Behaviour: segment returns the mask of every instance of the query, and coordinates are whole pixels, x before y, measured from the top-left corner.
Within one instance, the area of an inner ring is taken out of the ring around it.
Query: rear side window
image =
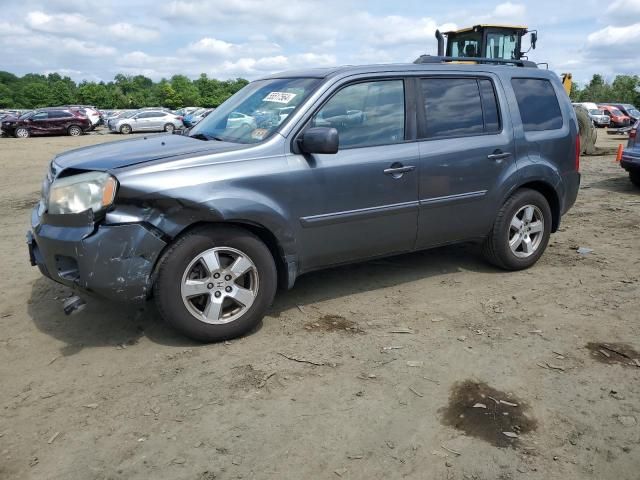
[[[559,104],[553,86],[549,80],[541,79],[513,78],[511,81],[516,97],[523,125],[525,131],[537,131],[552,130],[561,128],[563,124],[562,116]]]
[[[487,134],[500,131],[500,120],[495,92],[491,80],[469,78],[430,78],[421,80],[426,118],[426,138],[439,138]]]
[[[477,83],[479,83],[484,119],[486,133],[496,133],[500,131],[500,119],[496,95],[491,81],[486,79],[482,79]]]
[[[72,116],[71,113],[67,112],[68,111],[52,110],[54,111],[49,111],[48,114],[49,119],[54,119],[67,118]]]

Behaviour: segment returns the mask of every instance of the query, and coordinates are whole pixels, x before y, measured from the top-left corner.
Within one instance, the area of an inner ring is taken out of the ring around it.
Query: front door
[[[30,123],[29,128],[31,135],[41,135],[49,133],[50,124],[49,121],[49,116],[47,111],[35,113],[30,119]]]
[[[490,230],[502,200],[502,183],[516,168],[516,154],[510,118],[508,113],[506,100],[498,84],[490,77],[469,77],[447,78],[434,76],[420,79],[419,91],[423,108],[419,108],[421,141],[419,145],[420,151],[420,208],[417,247],[423,248],[486,235]]]
[[[405,99],[404,79],[391,79],[356,83],[343,87],[328,100],[308,122],[309,127],[323,126],[337,128],[339,135],[339,151],[335,154],[292,155],[289,160],[294,189],[294,210],[300,226],[299,234],[300,268],[305,271],[329,265],[382,255],[413,250],[417,227],[418,173],[419,150],[417,143],[406,142]]]

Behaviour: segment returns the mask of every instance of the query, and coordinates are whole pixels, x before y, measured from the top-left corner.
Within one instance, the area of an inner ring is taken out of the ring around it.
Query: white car
[[[253,129],[257,128],[257,123],[254,117],[238,112],[233,112],[228,116],[227,123],[227,128],[238,128],[244,126],[249,127]]]
[[[598,109],[589,109],[589,115],[591,119],[596,127],[605,127],[609,126],[610,122],[610,117],[603,112],[602,110]]]

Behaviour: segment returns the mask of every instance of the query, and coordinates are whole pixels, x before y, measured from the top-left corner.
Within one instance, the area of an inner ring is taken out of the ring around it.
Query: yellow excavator
[[[549,66],[545,64],[537,64],[528,60],[526,55],[530,50],[535,49],[538,35],[536,30],[529,30],[526,26],[508,25],[483,24],[454,31],[441,32],[437,29],[435,34],[438,44],[437,56],[423,55],[417,59],[414,63],[433,63],[437,62],[507,64],[536,68],[540,65]],[[595,154],[596,130],[586,109],[580,106],[574,106],[579,125],[582,154]],[[566,93],[570,95],[572,84],[572,73],[562,73],[560,77]],[[523,38],[529,34],[529,49],[523,52]]]

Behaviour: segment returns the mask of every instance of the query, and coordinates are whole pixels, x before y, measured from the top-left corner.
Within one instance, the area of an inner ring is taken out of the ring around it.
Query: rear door
[[[51,110],[48,112],[49,118],[49,123],[50,133],[55,134],[65,134],[69,121],[72,117],[71,113],[60,110]]]
[[[506,109],[507,103],[498,79],[488,74],[478,76],[449,76],[435,75],[418,79],[419,85],[420,104],[418,109],[420,142],[420,172],[419,187],[420,205],[417,242],[417,248],[423,248],[484,235],[489,231],[501,202],[503,193],[501,187],[503,180],[515,170],[515,153],[511,121]]]

